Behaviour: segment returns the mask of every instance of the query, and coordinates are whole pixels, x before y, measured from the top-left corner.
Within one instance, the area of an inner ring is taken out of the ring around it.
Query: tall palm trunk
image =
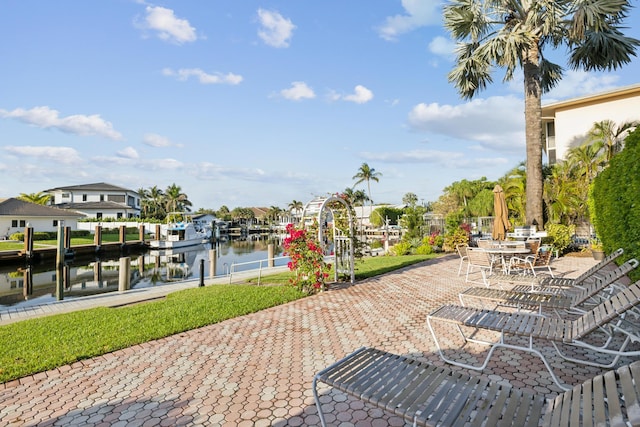
[[[543,228],[543,208],[542,204],[543,188],[542,165],[542,151],[541,90],[539,70],[539,55],[537,43],[528,50],[523,66],[525,93],[525,117],[526,151],[527,158],[526,163],[526,224],[538,223],[538,227]]]

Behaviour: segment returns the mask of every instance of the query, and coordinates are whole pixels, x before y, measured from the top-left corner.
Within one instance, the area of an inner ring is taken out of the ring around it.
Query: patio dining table
[[[502,269],[504,273],[508,273],[508,264],[511,257],[517,255],[523,255],[531,253],[530,249],[525,247],[492,247],[488,248],[484,248],[484,251],[490,254],[493,262],[500,261]]]

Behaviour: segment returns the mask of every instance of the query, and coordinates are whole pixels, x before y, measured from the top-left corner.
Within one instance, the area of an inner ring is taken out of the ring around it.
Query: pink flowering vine
[[[288,235],[284,240],[284,254],[289,256],[290,260],[288,267],[291,271],[295,271],[295,276],[290,279],[290,284],[294,285],[300,290],[308,294],[313,294],[326,289],[326,282],[332,265],[325,262],[323,251],[318,241],[304,229],[298,229],[292,224],[288,224],[286,228]]]

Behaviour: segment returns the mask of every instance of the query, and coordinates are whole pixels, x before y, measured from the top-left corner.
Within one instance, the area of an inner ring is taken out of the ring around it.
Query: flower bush
[[[317,239],[307,233],[306,229],[298,229],[292,224],[288,224],[286,230],[289,235],[285,239],[283,244],[284,250],[284,254],[290,257],[290,261],[288,264],[289,269],[296,272],[294,277],[290,279],[290,283],[301,291],[309,295],[325,290],[327,286],[326,281],[329,276],[329,272],[331,268],[331,264],[325,262],[323,251]]]

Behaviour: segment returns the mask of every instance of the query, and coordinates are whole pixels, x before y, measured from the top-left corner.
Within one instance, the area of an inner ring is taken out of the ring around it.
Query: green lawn
[[[24,242],[8,241],[0,241],[0,251],[16,250],[20,250],[24,249]],[[94,243],[94,236],[88,236],[86,237],[71,238],[71,246],[82,245],[90,245]],[[57,247],[57,242],[56,238],[51,240],[38,240],[34,241],[34,249],[50,247]],[[103,234],[102,239],[103,243],[119,242],[119,234]],[[139,241],[139,235],[137,234],[126,234],[126,241]]]
[[[236,285],[217,285],[174,292],[163,300],[117,308],[99,308],[26,320],[0,327],[0,383],[5,382],[127,347],[257,311],[305,297],[293,287],[279,284],[287,283],[291,272],[261,278],[263,282],[274,286]],[[435,257],[431,256],[372,257],[356,263],[356,279],[362,279],[394,270]]]

